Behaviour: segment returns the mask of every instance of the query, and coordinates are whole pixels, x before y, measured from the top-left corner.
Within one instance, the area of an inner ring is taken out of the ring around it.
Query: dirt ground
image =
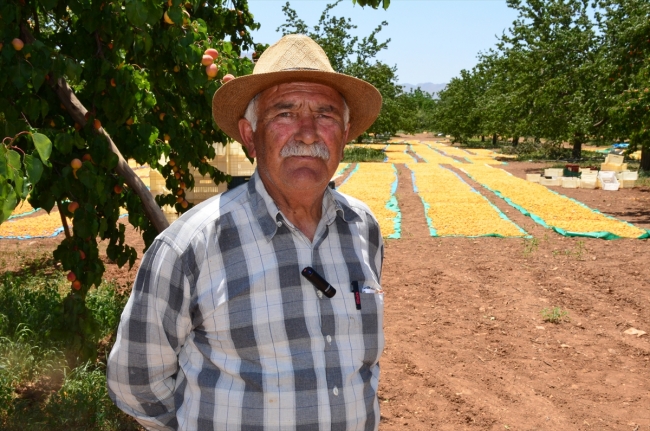
[[[535,238],[530,240],[490,238],[430,238],[421,201],[413,192],[410,175],[400,166],[397,196],[402,212],[402,239],[386,241],[384,269],[386,349],[381,361],[380,401],[382,418],[379,431],[416,430],[650,430],[650,335],[629,335],[624,332],[632,327],[650,333],[650,273],[647,240],[624,240],[608,241],[584,238],[565,238],[538,225],[464,176],[465,179]],[[555,189],[601,211],[650,229],[650,188],[615,191]],[[53,249],[60,239],[25,241],[0,240],[0,250],[7,269],[16,269],[24,259]],[[544,169],[543,163],[512,163],[504,167],[518,177]],[[135,268],[127,272],[109,264],[105,277],[129,285],[135,277]],[[543,320],[542,310],[555,307],[567,312],[569,317],[557,325]],[[136,232],[128,228],[128,243],[141,249],[143,245]]]

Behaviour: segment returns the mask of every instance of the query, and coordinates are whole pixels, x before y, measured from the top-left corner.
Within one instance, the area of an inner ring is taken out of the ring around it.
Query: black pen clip
[[[326,297],[331,298],[336,294],[336,289],[332,286],[321,276],[311,267],[306,267],[301,271],[302,276],[311,282],[313,286],[323,293]]]

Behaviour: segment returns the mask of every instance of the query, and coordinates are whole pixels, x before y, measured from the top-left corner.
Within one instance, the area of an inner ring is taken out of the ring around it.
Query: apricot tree
[[[168,225],[159,206],[172,205],[181,213],[189,207],[184,198],[186,189],[195,185],[191,167],[221,183],[227,177],[205,162],[216,154],[212,144],[228,139],[211,121],[211,98],[226,74],[239,75],[250,73],[254,64],[240,53],[256,49],[248,31],[258,28],[245,1],[197,0],[140,1],[42,0],[0,1],[0,124],[5,138],[0,146],[0,222],[8,217],[19,202],[27,199],[33,207],[59,211],[66,233],[53,257],[74,275],[65,307],[75,341],[82,342],[93,328],[86,318],[84,299],[89,288],[100,283],[105,268],[99,256],[98,241],[107,241],[106,255],[120,266],[134,263],[138,252],[125,243],[125,226],[118,222],[121,207],[127,211],[129,223],[141,231],[147,244]],[[125,158],[161,171],[171,193],[153,199],[139,177],[129,168]]]

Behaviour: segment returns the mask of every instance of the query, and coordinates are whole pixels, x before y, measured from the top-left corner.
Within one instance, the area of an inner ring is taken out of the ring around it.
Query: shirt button
[[[331,339],[332,340],[330,335],[327,335],[326,338],[327,342],[330,343],[331,343]]]
[[[333,389],[333,393],[336,397],[337,395],[338,397],[339,391],[337,387],[334,387]]]
[[[323,296],[323,293],[320,291],[317,291],[317,295],[321,300]]]
[[[276,225],[279,227],[283,226],[282,225],[282,222],[281,221],[277,221]]]

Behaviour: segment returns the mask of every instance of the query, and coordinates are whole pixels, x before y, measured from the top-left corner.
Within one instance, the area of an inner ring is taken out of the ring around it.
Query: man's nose
[[[311,115],[302,115],[299,117],[298,130],[295,135],[295,139],[304,143],[305,144],[312,144],[318,141],[318,136],[316,126],[316,122],[315,118]]]

